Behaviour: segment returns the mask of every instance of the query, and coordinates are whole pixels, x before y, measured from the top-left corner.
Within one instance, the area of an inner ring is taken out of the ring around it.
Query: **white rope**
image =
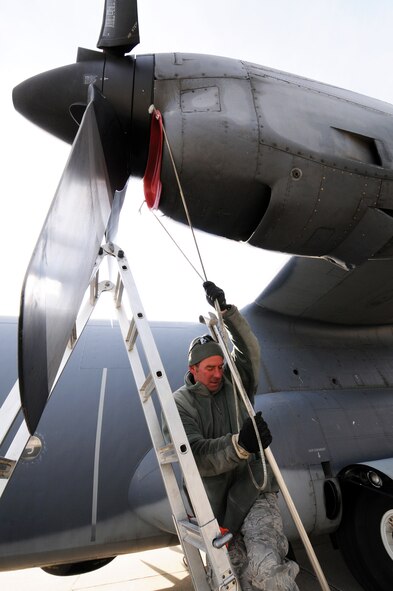
[[[237,380],[234,380],[233,372],[231,370],[234,397],[235,397],[236,418],[238,430],[240,430],[239,419],[239,413],[236,388],[236,385],[245,405],[253,425],[257,440],[260,452],[260,457],[263,468],[263,482],[260,486],[256,481],[250,467],[249,472],[253,483],[257,490],[261,491],[265,489],[267,484],[267,471],[265,457],[262,444],[257,426],[254,418],[255,412],[251,404],[247,395],[243,391],[240,375],[237,376]],[[162,121],[162,127],[165,141],[173,168],[188,224],[190,228],[204,276],[204,280],[208,281],[199,247],[196,238],[190,216],[182,186],[164,124]],[[221,311],[216,299],[215,305],[221,327],[221,331],[223,348],[230,357],[227,332],[222,317]],[[203,280],[202,276],[188,258],[156,215],[155,217],[185,258],[201,279]],[[153,115],[156,111],[155,105],[149,106],[149,113]]]
[[[218,319],[218,330],[214,331],[214,324],[210,321],[209,326],[213,334],[219,342],[231,373],[235,399],[236,416],[238,431],[240,431],[239,416],[239,410],[237,400],[237,396],[236,389],[240,394],[241,398],[251,420],[258,443],[260,458],[263,470],[263,480],[261,485],[257,483],[250,467],[248,466],[250,476],[254,486],[257,490],[262,491],[267,487],[267,469],[265,455],[258,428],[255,421],[255,411],[244,388],[241,377],[235,364],[229,349],[229,337],[223,319],[222,313],[217,300],[215,300],[215,307]]]
[[[156,212],[152,211],[151,212],[157,221],[163,229],[167,234],[182,255],[194,270],[199,277],[202,281],[205,281],[205,279],[197,269],[181,248],[179,245],[165,226],[155,213]]]
[[[269,447],[264,450],[261,442],[257,426],[255,422],[254,415],[255,411],[246,393],[239,373],[230,352],[226,342],[226,337],[221,335],[220,330],[213,330],[213,322],[206,322],[221,346],[232,375],[253,424],[261,454],[261,459],[264,469],[264,481],[262,489],[266,486],[266,471],[265,454],[270,466],[277,481],[286,503],[297,528],[319,583],[321,587],[322,591],[331,591],[319,562],[291,497],[288,489],[273,455]],[[164,125],[163,130],[165,140],[173,168],[189,226],[193,237],[205,280],[208,281],[200,252],[195,235],[178,173]],[[227,335],[225,326],[223,322],[221,311],[216,299],[215,306],[220,322],[223,335]],[[154,105],[149,106],[149,114],[156,111]]]

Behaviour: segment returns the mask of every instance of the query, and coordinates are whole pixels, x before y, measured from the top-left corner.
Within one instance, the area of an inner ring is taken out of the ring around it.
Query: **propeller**
[[[104,52],[79,49],[77,63],[35,76],[16,87],[13,93],[14,107],[31,120],[59,137],[73,143],[70,155],[28,267],[22,290],[18,335],[18,359],[21,401],[26,423],[31,434],[35,431],[55,380],[85,292],[90,280],[98,252],[105,233],[112,240],[116,230],[127,181],[130,175],[142,176],[145,169],[149,145],[150,116],[147,110],[152,101],[154,56],[143,56],[139,59],[123,55],[139,42],[136,0],[106,0],[102,27],[98,45]]]
[[[137,2],[125,2],[121,0],[105,0],[104,16],[100,36],[96,47],[102,49],[109,49],[123,55],[133,49],[139,42],[139,30],[137,8]]]

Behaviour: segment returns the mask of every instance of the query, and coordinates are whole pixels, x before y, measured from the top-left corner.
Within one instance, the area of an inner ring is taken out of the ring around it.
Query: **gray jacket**
[[[192,374],[188,372],[185,377],[185,384],[173,394],[213,511],[220,525],[226,527],[234,532],[240,527],[245,516],[259,493],[251,481],[248,465],[252,469],[257,482],[263,482],[262,469],[260,461],[256,461],[254,456],[243,450],[237,444],[237,434],[248,414],[238,394],[239,417],[237,422],[234,390],[229,370],[225,368],[222,386],[216,393],[211,393],[201,382],[194,383]],[[260,357],[260,350],[258,342],[249,325],[234,305],[224,314],[224,323],[230,334],[233,345],[232,354],[246,390],[252,404],[257,388]],[[269,482],[266,491],[276,490],[269,474]],[[164,434],[168,440],[168,432],[164,423]]]

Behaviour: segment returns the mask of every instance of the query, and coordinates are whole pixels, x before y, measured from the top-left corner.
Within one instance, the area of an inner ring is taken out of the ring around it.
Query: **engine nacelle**
[[[244,62],[222,58],[189,54],[156,55],[155,79],[155,104],[161,111],[187,199],[193,224],[200,229],[268,249],[308,256],[323,256],[347,267],[352,267],[375,255],[388,243],[393,233],[392,136],[392,107],[379,101],[303,78]],[[185,220],[171,164],[166,153],[162,172],[163,190],[160,207],[166,214],[181,221]]]

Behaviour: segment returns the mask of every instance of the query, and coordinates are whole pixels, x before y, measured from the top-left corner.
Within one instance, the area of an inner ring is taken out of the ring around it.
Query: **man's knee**
[[[281,562],[278,556],[273,552],[269,552],[258,560],[249,560],[249,574],[252,585],[257,589],[265,591],[298,591],[295,579],[300,569],[297,564],[288,560]]]

